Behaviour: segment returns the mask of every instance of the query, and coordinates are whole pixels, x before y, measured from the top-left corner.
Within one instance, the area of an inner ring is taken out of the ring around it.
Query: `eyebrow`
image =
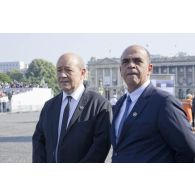
[[[61,70],[62,69],[68,71],[73,70],[69,67],[59,66],[58,65],[57,70]]]
[[[143,61],[141,57],[130,57],[128,58],[123,58],[122,57],[121,62],[129,62],[131,60],[138,60]]]

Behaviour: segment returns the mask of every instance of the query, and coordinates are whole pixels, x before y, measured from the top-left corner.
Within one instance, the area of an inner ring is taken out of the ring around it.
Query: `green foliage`
[[[5,82],[10,83],[11,82],[11,78],[6,74],[4,73],[0,73],[0,82]]]
[[[28,69],[27,70],[25,75],[27,80],[31,83],[35,84],[39,84],[40,85],[44,83],[45,83],[49,86],[48,87],[53,89],[55,96],[58,92],[59,93],[60,90],[58,86],[56,74],[56,70],[55,66],[51,63],[45,60],[41,59],[34,59],[30,64]]]
[[[14,69],[15,70],[11,70],[11,71],[7,73],[10,77],[12,80],[16,80],[16,81],[20,82],[24,80],[24,75],[21,71]]]

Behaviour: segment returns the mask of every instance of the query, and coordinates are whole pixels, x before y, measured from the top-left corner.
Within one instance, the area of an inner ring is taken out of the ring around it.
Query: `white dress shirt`
[[[61,127],[63,118],[64,110],[68,102],[67,96],[71,96],[72,98],[70,102],[70,110],[67,126],[68,126],[71,119],[78,104],[83,93],[85,89],[84,85],[83,84],[81,85],[70,95],[67,95],[63,90],[63,94],[61,108],[59,121],[58,130],[58,141],[60,136],[61,131]]]
[[[59,142],[60,138],[62,122],[63,118],[64,110],[68,102],[67,96],[71,96],[72,97],[70,103],[69,102],[70,106],[70,109],[68,121],[67,126],[68,126],[71,119],[78,104],[83,93],[85,89],[84,85],[82,84],[70,95],[66,94],[63,90],[63,94],[62,101],[60,114],[58,128],[58,138],[56,147],[56,151],[55,155],[56,161],[57,163],[57,154]]]

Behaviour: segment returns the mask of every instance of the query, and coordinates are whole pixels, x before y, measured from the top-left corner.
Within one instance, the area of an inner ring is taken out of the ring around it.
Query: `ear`
[[[82,69],[81,72],[82,70],[82,75],[85,75],[86,73],[86,69]]]
[[[88,76],[87,72],[88,73],[89,72],[85,69],[81,69],[81,73],[84,78],[86,79]]]
[[[149,64],[148,67],[148,72],[152,72],[153,70],[153,64]]]

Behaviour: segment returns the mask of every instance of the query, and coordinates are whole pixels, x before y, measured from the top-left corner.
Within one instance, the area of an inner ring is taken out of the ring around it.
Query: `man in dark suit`
[[[109,131],[111,124],[111,107],[109,102],[96,92],[90,91],[84,87],[83,82],[86,72],[84,63],[80,56],[72,53],[67,53],[60,57],[57,63],[57,75],[59,84],[63,92],[45,103],[40,115],[33,137],[33,162],[65,162],[69,163],[84,162],[104,162],[108,153],[110,148]]]
[[[120,68],[121,74],[128,88],[128,92],[123,96],[120,99],[114,107],[114,116],[111,131],[111,140],[113,148],[112,162],[116,163],[123,162],[172,162],[193,162],[195,147],[195,139],[193,133],[192,135],[191,127],[187,119],[179,101],[167,92],[158,89],[153,86],[150,81],[150,75],[154,66],[150,62],[150,56],[148,51],[144,48],[138,45],[134,45],[126,48],[121,57],[121,64]]]

